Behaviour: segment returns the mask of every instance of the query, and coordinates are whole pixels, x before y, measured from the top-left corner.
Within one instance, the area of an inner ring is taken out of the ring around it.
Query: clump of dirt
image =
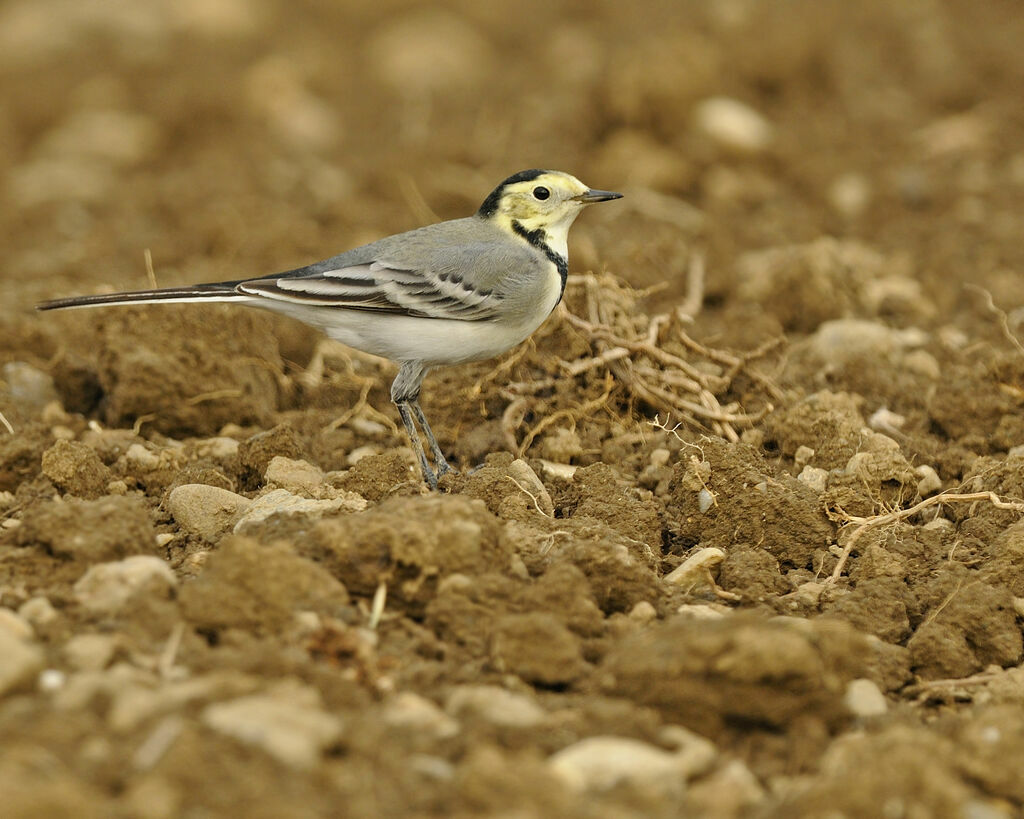
[[[99,332],[103,351],[99,366],[99,383],[103,391],[106,422],[115,426],[129,425],[142,419],[164,433],[212,434],[228,423],[265,423],[278,406],[275,374],[283,367],[269,317],[250,311],[233,311],[224,308],[172,309],[127,308],[105,312]],[[165,337],[178,339],[172,346],[163,342]],[[208,355],[210,349],[217,349],[218,355]]]
[[[43,453],[41,460],[41,471],[60,490],[76,497],[87,499],[94,499],[106,493],[112,476],[110,471],[91,448],[84,444],[74,441],[58,440],[54,445]]]
[[[39,505],[16,531],[18,545],[40,548],[48,554],[86,564],[115,559],[134,554],[154,554],[159,552],[151,517],[147,507],[136,498],[109,496],[98,500],[80,501],[57,501]]]
[[[750,734],[781,732],[787,736],[791,764],[806,765],[827,745],[828,734],[840,730],[850,717],[842,702],[845,685],[864,670],[868,649],[865,639],[844,623],[770,623],[741,617],[714,621],[670,620],[641,634],[631,634],[612,649],[601,668],[604,688],[660,710],[665,717],[714,738],[733,732]]]
[[[354,592],[371,595],[382,582],[390,583],[392,595],[407,605],[422,607],[432,598],[440,581],[452,573],[470,574],[507,567],[511,554],[510,547],[501,534],[497,519],[490,515],[482,503],[455,496],[438,495],[431,497],[393,498],[361,516],[357,527],[348,519],[326,520],[316,526],[309,542],[300,546],[300,553],[320,562]]]
[[[321,566],[301,557],[286,543],[278,542],[265,545],[244,537],[235,536],[223,539],[195,582],[183,588],[180,598],[184,618],[207,635],[228,628],[251,628],[255,623],[263,631],[279,632],[292,624],[301,612],[314,612],[336,617],[348,606],[349,600],[344,586]]]
[[[737,545],[763,549],[789,568],[811,568],[816,554],[822,552],[836,535],[819,498],[811,488],[786,473],[776,473],[756,450],[746,445],[729,445],[722,441],[708,438],[687,446],[675,464],[667,507],[670,521],[671,547],[679,554],[697,545],[727,549]]]

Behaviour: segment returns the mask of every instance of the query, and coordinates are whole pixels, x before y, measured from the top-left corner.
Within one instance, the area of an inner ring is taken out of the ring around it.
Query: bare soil
[[[289,2],[258,0],[119,4],[13,0],[0,5],[0,287],[0,812],[4,817],[397,816],[1018,816],[1024,814],[1024,241],[1024,16],[1013,0],[908,2],[504,3]],[[470,213],[503,176],[533,166],[563,169],[626,198],[588,211],[572,230],[567,299],[532,340],[498,360],[435,371],[426,379],[423,406],[458,473],[428,493],[387,395],[393,366],[344,349],[285,319],[236,307],[157,306],[36,315],[32,305],[48,297],[253,276],[298,266],[388,233]]]

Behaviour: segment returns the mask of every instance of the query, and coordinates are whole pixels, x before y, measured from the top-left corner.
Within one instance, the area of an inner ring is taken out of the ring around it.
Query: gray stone
[[[173,489],[167,500],[167,508],[181,527],[190,533],[207,541],[214,542],[233,528],[243,513],[251,507],[253,502],[247,498],[219,487],[202,484],[184,484]]]

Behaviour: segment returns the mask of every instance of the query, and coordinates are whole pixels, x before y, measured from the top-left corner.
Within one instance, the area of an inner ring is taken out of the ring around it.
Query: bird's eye
[[[533,193],[534,197],[539,200],[545,200],[549,198],[550,192],[548,188],[542,186],[534,187]]]

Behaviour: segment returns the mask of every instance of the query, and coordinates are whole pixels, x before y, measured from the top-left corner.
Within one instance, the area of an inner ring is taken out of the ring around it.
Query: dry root
[[[841,577],[847,562],[861,536],[870,528],[894,523],[912,516],[931,506],[938,504],[967,503],[987,502],[996,508],[1024,514],[1024,502],[1004,500],[990,490],[970,493],[945,493],[933,496],[907,509],[899,509],[886,514],[867,517],[857,517],[843,514],[843,517],[849,525],[856,525],[846,543],[831,575],[825,582],[836,583]]]
[[[685,307],[670,314],[649,316],[637,304],[642,295],[609,274],[569,276],[566,298],[559,309],[561,319],[586,342],[591,354],[571,360],[558,357],[544,362],[543,355],[525,346],[498,368],[506,372],[533,351],[547,377],[527,377],[506,386],[502,391],[509,404],[503,418],[503,432],[511,450],[522,455],[544,430],[561,421],[574,428],[578,420],[606,407],[613,393],[629,408],[640,404],[698,430],[714,433],[731,441],[739,441],[739,430],[752,427],[773,409],[770,399],[781,399],[781,392],[768,378],[752,370],[749,365],[778,346],[782,339],[774,339],[750,353],[736,354],[707,347],[689,336],[683,327],[698,310],[703,294],[704,260],[697,255],[690,267],[690,285]],[[720,403],[742,372],[765,394],[757,412],[747,412],[735,401]],[[586,382],[573,391],[588,397],[568,406],[544,398],[567,378]],[[528,413],[541,420],[525,430],[521,429]],[[475,385],[473,395],[479,395],[490,375]]]

